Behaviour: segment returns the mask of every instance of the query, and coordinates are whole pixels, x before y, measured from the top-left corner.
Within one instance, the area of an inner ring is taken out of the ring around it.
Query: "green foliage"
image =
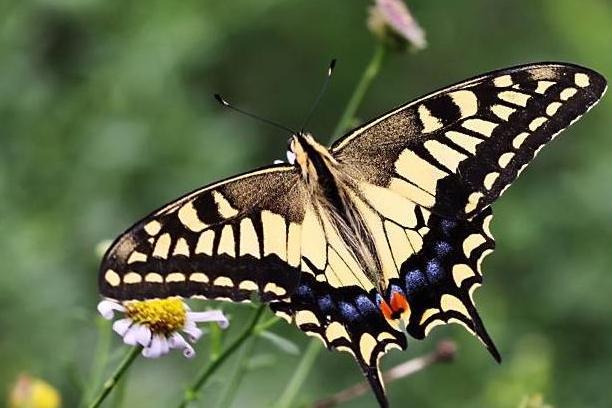
[[[335,78],[310,127],[319,140],[327,140],[376,44],[365,28],[368,1],[281,0],[216,2],[159,0],[137,3],[95,0],[9,1],[0,4],[0,277],[0,385],[0,400],[4,400],[7,387],[23,370],[43,378],[61,390],[66,407],[77,404],[92,368],[98,333],[96,310],[97,243],[114,237],[143,215],[183,192],[284,156],[286,134],[220,109],[210,95],[218,91],[239,105],[291,126],[300,126],[331,57],[339,58]],[[493,230],[498,242],[497,251],[485,262],[486,284],[477,297],[482,314],[506,361],[499,368],[475,340],[456,327],[437,328],[432,337],[448,336],[460,343],[458,359],[451,365],[442,365],[388,386],[392,404],[435,407],[609,406],[609,380],[612,375],[611,263],[612,175],[612,104],[609,97],[545,151],[497,204]],[[427,33],[429,48],[417,54],[390,56],[357,115],[366,119],[423,93],[490,69],[537,60],[565,60],[592,67],[612,79],[612,6],[608,0],[489,1],[436,2],[412,0],[409,6]],[[206,359],[210,344],[205,340],[193,362],[176,355],[156,361],[137,361],[129,376],[124,406],[172,406]],[[275,366],[248,370],[232,406],[265,406],[281,393],[300,357],[280,352],[268,341],[258,341],[255,353],[276,356]],[[297,400],[311,401],[362,380],[359,371],[347,355],[322,353]],[[408,353],[392,352],[383,362],[386,367],[433,348],[433,340],[411,343]],[[281,322],[272,330],[304,350],[308,338]],[[201,392],[205,400],[216,401],[223,388],[213,382]],[[246,324],[251,309],[231,306],[236,325]],[[113,337],[111,360],[116,363],[124,351]],[[352,407],[372,406],[371,396],[353,401]]]

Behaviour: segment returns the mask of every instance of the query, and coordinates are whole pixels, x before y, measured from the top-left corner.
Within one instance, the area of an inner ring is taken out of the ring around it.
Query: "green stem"
[[[96,319],[96,323],[98,330],[98,339],[95,352],[94,353],[94,359],[88,384],[89,384],[82,395],[79,405],[80,407],[84,407],[88,401],[92,399],[95,391],[95,387],[101,382],[108,359],[112,337],[112,331],[110,328],[110,323],[108,320],[101,318]]]
[[[247,371],[247,360],[251,355],[257,342],[257,336],[280,321],[280,318],[275,316],[261,323],[257,324],[253,331],[253,337],[242,349],[237,359],[233,372],[228,380],[226,380],[227,385],[223,394],[217,405],[217,408],[224,408],[230,406],[235,397],[236,393],[243,378]]]
[[[247,362],[253,351],[257,343],[258,337],[253,336],[242,349],[238,357],[232,374],[226,379],[227,385],[221,398],[216,408],[226,408],[231,406],[241,383],[247,371]]]
[[[339,137],[351,126],[358,108],[362,101],[373,80],[379,72],[385,57],[386,51],[385,45],[379,42],[376,47],[375,51],[369,63],[365,69],[336,127],[333,133],[332,140],[335,140]]]
[[[123,359],[115,371],[111,376],[104,384],[102,389],[99,395],[95,399],[89,406],[89,408],[98,408],[105,399],[117,384],[119,380],[131,365],[141,351],[143,347],[132,347]]]
[[[319,339],[312,339],[308,345],[306,350],[297,368],[278,401],[274,406],[274,408],[288,408],[293,405],[293,401],[313,366],[319,353],[322,349]]]
[[[210,364],[201,371],[197,376],[193,384],[185,391],[183,399],[179,405],[179,408],[183,408],[187,407],[189,403],[198,399],[198,392],[206,382],[227,359],[240,348],[241,345],[256,332],[256,326],[261,316],[265,309],[266,305],[262,304],[258,308],[253,316],[251,321],[245,330],[224,350],[216,357],[212,357]]]
[[[113,397],[113,408],[119,408],[123,407],[125,399],[126,389],[126,384],[129,378],[129,373],[126,373],[122,380],[118,382]]]
[[[218,408],[224,408],[230,406],[235,396],[241,382],[245,374],[246,374],[247,360],[251,355],[257,342],[257,336],[280,321],[280,318],[275,316],[257,325],[254,329],[254,336],[243,348],[237,359],[234,371],[231,376],[232,378],[227,381],[228,384],[220,401],[217,405]]]

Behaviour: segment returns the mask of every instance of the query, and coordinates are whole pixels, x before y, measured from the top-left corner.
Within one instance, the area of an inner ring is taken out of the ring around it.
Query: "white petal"
[[[182,330],[189,335],[189,338],[191,342],[195,342],[202,336],[203,332],[203,331],[196,326],[195,322],[188,320],[186,325],[185,326]]]
[[[114,311],[125,312],[125,308],[117,302],[105,299],[99,302],[97,306],[97,310],[104,318],[108,320],[112,319],[114,315]]]
[[[161,353],[161,355],[163,355],[167,354],[170,350],[170,345],[167,338],[164,336],[162,336],[160,335]]]
[[[142,355],[147,358],[156,358],[160,357],[163,353],[162,352],[162,337],[159,335],[153,335],[150,345],[142,349]]]
[[[115,321],[114,324],[113,322],[112,328],[116,333],[123,337],[126,333],[132,324],[132,320],[127,318],[126,318]]]
[[[178,333],[174,333],[168,340],[168,345],[169,343],[170,348],[181,349],[183,350],[183,355],[187,358],[191,358],[195,355],[195,351],[191,345]]]
[[[194,349],[190,344],[186,343],[186,345],[183,350],[183,353],[184,357],[189,358],[193,358],[195,355],[196,354]]]
[[[227,317],[222,312],[217,310],[202,312],[187,312],[187,319],[196,322],[217,322],[221,328],[227,328],[229,324]]]
[[[171,349],[180,348],[181,348],[183,344],[187,344],[185,340],[181,335],[177,333],[173,333],[168,339],[168,343]]]
[[[135,330],[135,339],[137,343],[144,347],[148,346],[150,344],[152,335],[151,331],[149,327],[145,325],[138,325],[138,326]]]
[[[140,324],[136,323],[129,327],[129,328],[125,334],[124,333],[123,339],[124,343],[133,346],[137,345],[138,334],[140,329]]]

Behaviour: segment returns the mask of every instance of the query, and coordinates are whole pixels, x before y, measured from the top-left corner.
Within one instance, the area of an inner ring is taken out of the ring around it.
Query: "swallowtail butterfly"
[[[407,335],[421,340],[437,325],[457,322],[477,337],[498,362],[500,357],[475,308],[473,293],[482,283],[481,261],[495,246],[489,227],[492,217],[491,204],[507,189],[543,146],[597,103],[606,89],[606,79],[590,69],[565,63],[536,63],[487,73],[435,92],[397,108],[352,131],[326,149],[307,132],[291,135],[287,163],[271,165],[200,188],[157,210],[124,232],[112,245],[102,261],[98,278],[101,295],[121,301],[176,296],[248,302],[254,295],[309,335],[318,337],[328,348],[352,353],[365,374],[381,406],[388,405],[379,369],[379,358],[392,348],[406,349]]]

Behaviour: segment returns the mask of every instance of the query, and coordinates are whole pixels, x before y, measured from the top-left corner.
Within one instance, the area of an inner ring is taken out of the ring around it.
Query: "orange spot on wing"
[[[384,316],[387,320],[391,320],[392,318],[393,311],[392,310],[388,303],[384,300],[382,300],[379,307]]]
[[[410,307],[408,302],[406,296],[399,292],[394,292],[391,297],[389,304],[384,300],[382,300],[379,307],[382,313],[387,320],[394,320],[399,319],[401,315],[410,310]]]
[[[398,292],[394,292],[392,295],[391,300],[391,309],[395,312],[403,312],[408,310],[409,309],[409,305],[405,296],[405,295],[402,294]]]

